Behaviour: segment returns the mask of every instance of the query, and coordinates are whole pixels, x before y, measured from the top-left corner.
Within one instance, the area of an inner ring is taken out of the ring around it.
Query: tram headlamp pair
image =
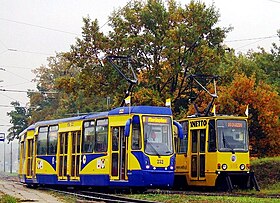
[[[150,165],[146,165],[146,169],[149,169],[153,166]],[[153,167],[153,170],[156,170],[156,167]]]

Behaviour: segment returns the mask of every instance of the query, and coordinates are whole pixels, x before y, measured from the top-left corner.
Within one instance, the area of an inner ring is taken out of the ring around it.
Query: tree
[[[243,115],[248,104],[249,106],[249,129],[250,143],[255,153],[259,156],[275,156],[280,155],[280,150],[279,146],[280,138],[279,136],[280,132],[280,123],[279,119],[280,113],[280,98],[276,91],[270,86],[262,81],[256,82],[255,76],[248,77],[243,74],[235,74],[233,82],[220,88],[220,92],[217,104],[218,113],[229,115]]]
[[[31,95],[32,110],[35,120],[42,118],[48,118],[47,114],[57,117],[76,111],[83,112],[98,111],[107,109],[106,97],[112,98],[114,106],[118,105],[123,98],[124,92],[127,88],[127,84],[107,62],[101,68],[99,58],[102,54],[111,55],[131,55],[133,59],[133,65],[139,78],[139,83],[134,89],[133,104],[164,105],[165,98],[171,97],[176,105],[175,111],[179,112],[181,108],[176,107],[180,105],[187,110],[187,81],[189,73],[210,73],[219,61],[224,52],[221,43],[229,29],[216,27],[219,15],[214,6],[207,8],[205,4],[192,1],[184,7],[171,0],[166,4],[159,0],[149,0],[146,4],[141,1],[133,1],[127,6],[113,13],[110,19],[112,30],[108,36],[100,32],[97,20],[92,21],[88,18],[83,18],[84,24],[82,38],[77,39],[76,44],[72,45],[69,52],[58,54],[55,58],[50,58],[48,67],[42,67],[37,70],[38,89],[42,92],[47,90],[58,92],[54,95],[44,93]],[[112,87],[119,87],[113,92],[111,91]]]
[[[219,14],[213,5],[207,8],[204,3],[192,1],[183,8],[173,0],[171,0],[166,4],[159,0],[149,0],[146,5],[140,1],[134,1],[130,5],[119,11],[114,13],[110,19],[113,30],[110,34],[111,46],[114,54],[120,54],[131,55],[138,60],[138,71],[140,76],[139,85],[135,90],[136,103],[141,103],[153,105],[163,104],[163,99],[171,97],[176,106],[181,105],[187,109],[188,83],[188,77],[190,73],[196,73],[213,74],[216,66],[219,62],[224,50],[221,44],[226,34],[231,28],[222,28],[215,26],[219,18]],[[180,108],[173,109],[178,113]]]
[[[30,107],[31,118],[30,123],[33,123],[37,121],[54,118],[59,117],[59,113],[58,113],[60,105],[60,101],[63,100],[64,96],[60,91],[58,86],[56,85],[56,81],[67,74],[65,67],[67,64],[62,53],[56,55],[56,57],[48,57],[48,66],[41,66],[33,71],[36,76],[34,80],[37,84],[38,92],[31,92],[27,94],[30,99]]]
[[[8,141],[11,141],[15,139],[16,138],[18,139],[19,134],[26,128],[28,127],[28,117],[29,119],[28,113],[25,107],[21,107],[19,102],[15,101],[17,102],[11,102],[11,106],[12,104],[14,106],[14,110],[11,111],[6,114],[11,117],[10,122],[13,126],[12,127],[8,129],[8,133],[7,137]]]

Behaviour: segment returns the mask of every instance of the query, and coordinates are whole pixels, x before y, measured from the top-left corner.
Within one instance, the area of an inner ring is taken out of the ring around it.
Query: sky
[[[47,57],[55,56],[55,53],[70,51],[70,45],[75,43],[77,37],[81,37],[82,18],[88,16],[92,19],[98,19],[102,31],[106,32],[108,19],[113,10],[126,6],[129,0],[29,0],[0,0],[0,132],[7,133],[10,124],[7,113],[14,109],[10,107],[12,101],[19,101],[21,106],[28,106],[28,99],[25,91],[29,89],[35,89],[36,84],[31,81],[35,77],[31,70],[43,65],[47,65]],[[200,0],[210,6],[214,1],[215,7],[219,10],[221,17],[218,26],[225,27],[232,26],[234,29],[227,36],[225,41],[228,46],[233,48],[238,52],[246,53],[250,49],[257,51],[259,46],[265,48],[268,52],[271,48],[273,42],[279,43],[276,30],[280,29],[280,0],[214,0]],[[182,5],[187,4],[190,0],[179,0]]]

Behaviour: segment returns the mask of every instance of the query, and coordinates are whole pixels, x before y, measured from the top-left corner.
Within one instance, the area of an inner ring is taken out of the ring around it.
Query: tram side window
[[[58,127],[56,124],[55,126],[51,126],[49,127],[48,140],[48,155],[55,155],[57,151],[57,147],[58,131]]]
[[[88,121],[84,122],[83,139],[82,152],[85,153],[92,153],[95,143],[95,121]]]
[[[178,153],[187,153],[188,145],[188,121],[185,121],[181,123],[181,124],[183,128],[183,139],[179,139],[179,146]]]
[[[101,120],[97,120],[96,129],[95,149],[94,151],[97,152],[105,152],[107,151],[108,139],[108,119],[99,119]]]
[[[210,120],[209,123],[209,131],[208,146],[208,152],[216,152],[217,148],[216,147],[216,137],[215,124],[215,120]]]
[[[132,126],[132,150],[140,150],[141,148],[142,143],[141,142],[141,136],[140,123],[133,123]],[[136,117],[138,117],[138,121],[140,120],[138,116]],[[135,120],[137,120],[136,118]]]
[[[37,144],[37,154],[40,155],[46,155],[47,151],[47,141],[48,127],[40,127],[39,130]]]

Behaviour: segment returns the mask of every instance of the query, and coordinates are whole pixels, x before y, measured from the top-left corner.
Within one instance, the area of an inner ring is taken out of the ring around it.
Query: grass
[[[167,203],[189,203],[187,202],[196,203],[216,202],[221,203],[256,203],[254,202],[263,203],[274,203],[279,202],[279,199],[275,198],[260,198],[244,196],[239,197],[225,196],[205,196],[189,195],[185,195],[171,194],[167,195],[159,194],[149,194],[147,195],[129,195],[129,197],[139,199],[151,200],[152,201]]]
[[[278,157],[268,157],[257,159],[259,158],[251,160],[251,165],[254,166],[254,165],[267,164],[273,162],[280,162],[280,156]]]
[[[263,189],[262,188],[260,193],[270,195],[274,194],[278,194],[279,196],[280,192],[280,182],[277,182],[277,183],[267,186]]]
[[[0,198],[0,203],[16,203],[20,201],[16,198],[6,194],[1,196],[0,195],[1,200]]]

